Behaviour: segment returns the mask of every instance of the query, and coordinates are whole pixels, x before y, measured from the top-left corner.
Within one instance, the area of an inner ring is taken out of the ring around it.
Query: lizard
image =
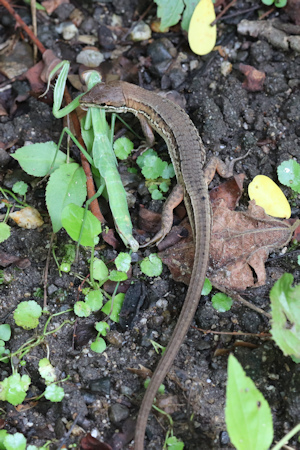
[[[130,112],[139,117],[143,117],[148,123],[166,142],[171,160],[173,164],[178,184],[176,190],[177,202],[183,197],[193,232],[195,246],[194,263],[190,281],[185,300],[176,325],[168,345],[155,370],[145,394],[138,415],[134,442],[135,450],[143,450],[147,421],[158,389],[168,372],[175,358],[186,335],[197,308],[205,279],[209,256],[211,225],[211,215],[207,184],[204,176],[203,169],[206,157],[206,152],[200,136],[192,121],[182,108],[168,99],[161,97],[157,94],[126,82],[116,81],[109,83],[101,83],[97,85],[81,97],[80,103],[83,108],[98,107],[103,108],[109,112],[123,113]],[[159,241],[168,231],[168,225],[159,236]]]

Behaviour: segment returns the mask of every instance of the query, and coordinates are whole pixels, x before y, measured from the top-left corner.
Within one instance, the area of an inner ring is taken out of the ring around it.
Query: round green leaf
[[[141,263],[141,271],[145,274],[150,277],[159,276],[162,272],[162,262],[160,258],[155,254],[151,254],[150,256],[145,258]]]
[[[4,324],[0,325],[0,339],[2,339],[4,341],[9,341],[9,340],[11,336],[11,328],[9,324]]]
[[[91,310],[89,306],[85,302],[81,301],[79,301],[75,303],[74,307],[74,311],[77,316],[82,317],[87,317],[91,314]]]
[[[134,147],[134,145],[132,141],[126,137],[121,137],[114,142],[113,148],[116,155],[120,160],[124,160],[129,156],[132,151]]]
[[[292,160],[284,161],[282,162],[277,169],[278,177],[279,181],[284,185],[290,187],[295,191],[299,193],[300,193],[300,164],[294,160],[290,159]]]
[[[231,306],[232,306],[233,300],[225,294],[221,293],[217,293],[219,294],[215,294],[212,298],[212,303],[214,308],[220,312],[225,312],[229,310],[230,310]]]
[[[131,261],[131,257],[128,253],[120,252],[114,262],[118,271],[126,272],[130,269]]]
[[[109,279],[112,281],[117,282],[121,282],[127,280],[128,278],[126,273],[117,271],[116,270],[112,270],[109,275]]]
[[[4,440],[4,444],[6,449],[9,450],[25,450],[26,446],[26,439],[23,434],[19,433],[16,433],[12,435],[7,435]]]
[[[92,350],[97,353],[103,353],[105,351],[106,347],[106,343],[103,338],[99,337],[97,337],[95,341],[91,343],[91,350]]]
[[[10,226],[3,222],[1,222],[0,225],[0,243],[3,242],[10,237]]]
[[[92,290],[94,291],[90,291],[85,298],[85,303],[89,306],[90,310],[94,312],[99,310],[102,306],[103,304],[103,295],[101,291],[99,290]]]
[[[107,267],[103,261],[97,258],[94,258],[93,263],[93,276],[95,280],[102,281],[107,280],[109,272]]]
[[[106,336],[108,331],[109,331],[110,327],[108,323],[103,321],[99,322],[96,322],[95,324],[95,328],[102,336]]]
[[[33,329],[37,327],[39,320],[38,320],[42,313],[42,309],[38,303],[34,301],[24,301],[19,304],[14,313],[14,319],[17,325],[25,329]]]
[[[63,388],[58,386],[54,384],[53,384],[49,386],[48,386],[45,391],[44,394],[46,399],[50,400],[52,402],[60,402],[64,397],[64,392]]]

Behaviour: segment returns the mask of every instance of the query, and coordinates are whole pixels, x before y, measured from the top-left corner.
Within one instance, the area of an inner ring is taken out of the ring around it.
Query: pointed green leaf
[[[70,164],[65,164],[61,166],[51,175],[47,185],[46,194],[46,200],[47,206],[51,219],[54,233],[58,232],[62,226],[61,218],[63,209],[70,203],[80,206],[82,205],[86,197],[86,177],[82,168],[76,163],[72,163]]]
[[[38,177],[44,176],[48,174],[54,159],[56,151],[57,153],[55,161],[51,170],[51,173],[58,168],[58,167],[66,162],[66,154],[59,150],[57,151],[57,144],[50,140],[49,142],[33,144],[19,148],[14,154],[10,155],[17,160],[24,171],[29,174]]]
[[[271,410],[267,402],[252,380],[246,375],[241,365],[233,355],[230,355],[228,363],[228,378],[226,394],[226,401],[225,416],[227,428],[232,444],[239,450],[268,450],[273,440],[273,430]]]

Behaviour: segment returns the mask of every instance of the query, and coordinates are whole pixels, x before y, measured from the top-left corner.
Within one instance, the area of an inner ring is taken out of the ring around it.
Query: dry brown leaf
[[[210,251],[210,268],[211,272],[209,277],[212,284],[216,283],[229,289],[238,290],[243,290],[251,286],[257,287],[265,284],[266,280],[266,273],[264,264],[271,250],[281,248],[289,242],[292,236],[293,228],[286,222],[275,219],[267,215],[263,209],[255,204],[255,201],[250,201],[247,212],[240,212],[230,211],[221,199],[216,206],[213,206],[213,224],[212,237]],[[255,271],[258,280],[255,282],[252,269]]]
[[[150,378],[152,375],[152,371],[149,369],[145,367],[140,364],[139,367],[140,367],[139,369],[131,368],[127,368],[128,371],[139,376],[140,377],[144,379]]]
[[[210,252],[209,278],[212,283],[226,288],[230,290],[243,290],[249,287],[257,287],[266,283],[266,273],[264,264],[270,252],[274,249],[281,248],[290,241],[294,229],[288,222],[275,219],[267,215],[262,208],[257,206],[253,200],[249,204],[249,209],[244,212],[231,211],[226,205],[225,201],[220,199],[213,206],[213,225]],[[193,262],[194,248],[191,229],[188,224],[184,226],[189,230],[189,237],[159,253],[162,260],[168,267],[174,280],[189,284]],[[254,280],[253,271],[256,273],[257,281]]]
[[[42,2],[42,7],[43,5],[46,10],[46,11],[50,16],[56,8],[62,4],[65,4],[70,3],[69,0],[46,0]]]

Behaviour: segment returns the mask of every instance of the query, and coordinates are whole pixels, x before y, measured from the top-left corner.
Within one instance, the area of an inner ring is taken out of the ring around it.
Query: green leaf
[[[275,6],[279,8],[282,8],[286,6],[287,2],[287,0],[275,0],[274,3]]]
[[[181,26],[183,30],[188,31],[191,18],[196,7],[199,2],[199,0],[184,0],[185,5],[186,5],[183,15],[182,19]]]
[[[110,327],[108,323],[104,321],[100,321],[102,322],[96,322],[95,324],[95,328],[102,336],[106,336],[108,331],[110,330]]]
[[[9,340],[11,336],[11,328],[9,324],[4,324],[0,325],[0,339],[2,339],[4,341],[9,341]]]
[[[55,369],[47,358],[44,358],[39,361],[39,372],[42,378],[44,378],[47,383],[52,383],[56,381],[57,379],[55,371]]]
[[[80,236],[80,245],[92,247],[95,245],[95,240],[101,232],[101,224],[97,218],[88,210],[86,212],[83,228],[82,227],[83,220],[85,212],[85,209],[73,203],[71,203],[63,209],[61,216],[61,221],[62,225],[73,240],[78,242]]]
[[[274,285],[270,292],[272,320],[271,323],[272,326],[271,331],[273,338],[284,354],[292,356],[297,359],[300,358],[300,310],[299,306],[300,284],[299,284],[292,288],[293,278],[292,274],[285,273]]]
[[[3,242],[10,237],[10,226],[3,222],[1,222],[0,225],[0,243]]]
[[[38,320],[42,313],[42,309],[38,303],[34,301],[24,301],[19,304],[14,312],[14,317],[15,323],[25,329],[33,329],[37,327],[40,321]]]
[[[225,294],[221,293],[217,293],[219,294],[215,294],[212,298],[212,304],[215,309],[220,312],[225,312],[229,310],[230,310],[231,306],[232,306],[233,300]]]
[[[128,278],[127,274],[125,272],[121,272],[114,270],[112,270],[109,275],[109,280],[116,282],[121,282],[127,280]]]
[[[157,15],[161,20],[160,30],[163,30],[178,23],[180,19],[181,15],[183,11],[184,5],[182,0],[173,0],[171,6],[169,0],[155,0],[155,2],[158,6],[157,11]]]
[[[107,280],[109,272],[107,267],[103,261],[97,258],[94,258],[93,263],[93,278],[101,282]]]
[[[23,181],[19,181],[15,183],[14,184],[12,188],[13,192],[22,196],[23,196],[27,193],[28,187],[28,185]]]
[[[121,160],[125,160],[131,153],[134,147],[134,145],[132,141],[126,137],[122,137],[117,139],[114,143],[113,148],[116,156]]]
[[[103,295],[101,291],[99,290],[93,290],[89,292],[85,298],[85,301],[86,303],[89,307],[92,312],[98,311],[102,306],[103,304]]]
[[[106,347],[106,343],[104,339],[100,337],[97,337],[96,340],[91,343],[91,350],[97,353],[102,353],[105,351]]]
[[[144,258],[144,259],[141,263],[140,268],[141,266],[141,271],[148,276],[151,277],[159,276],[162,272],[162,262],[160,258],[155,254],[152,254],[148,257]]]
[[[62,212],[67,205],[71,203],[80,206],[82,205],[86,197],[86,177],[83,168],[76,163],[72,163],[70,164],[64,164],[57,169],[50,177],[46,189],[46,203],[51,219],[54,233],[58,232],[62,226],[61,218],[62,216]]]
[[[171,436],[166,440],[167,448],[169,450],[183,450],[184,448],[184,443],[176,438],[176,436]]]
[[[6,450],[6,446],[4,445],[4,441],[6,437],[8,434],[7,430],[1,429],[0,432],[0,450]]]
[[[9,450],[25,450],[26,446],[26,439],[22,433],[16,433],[12,435],[7,435],[4,440],[4,444],[6,449]]]
[[[159,157],[156,151],[152,149],[148,149],[139,156],[136,161],[138,166],[142,169],[147,163],[147,158],[153,156]]]
[[[162,178],[167,179],[169,179],[175,176],[175,172],[174,169],[173,164],[167,164],[164,168],[162,172]]]
[[[165,193],[168,192],[169,188],[169,184],[168,183],[164,181],[165,182],[160,183],[159,185],[159,189],[163,192]]]
[[[79,301],[75,303],[74,308],[74,313],[79,317],[87,317],[91,314],[91,310],[89,306],[89,305],[82,301]]]
[[[282,184],[291,188],[295,191],[299,193],[300,193],[300,164],[296,162],[297,161],[290,159],[292,160],[284,161],[282,162],[277,169],[278,177],[279,180]]]
[[[262,0],[262,3],[268,6],[272,5],[274,1],[275,0]]]
[[[273,438],[273,430],[271,410],[266,400],[250,378],[246,376],[242,367],[234,356],[230,354],[228,364],[228,378],[226,394],[226,401],[225,416],[227,428],[232,444],[239,450],[267,450],[271,445]]]
[[[130,269],[131,263],[131,257],[128,253],[122,252],[120,252],[116,258],[114,262],[118,271],[126,272]]]
[[[207,295],[211,292],[212,288],[212,285],[208,278],[205,278],[204,284],[202,290],[201,295]]]
[[[55,162],[52,167],[51,172],[50,170],[57,148],[57,144],[52,141],[49,142],[33,144],[19,148],[15,153],[10,156],[17,160],[24,171],[29,174],[37,177],[41,177],[46,175],[52,172],[58,168],[66,162],[66,154],[58,150]]]
[[[26,393],[31,382],[30,376],[26,375],[20,376],[20,374],[16,373],[6,378],[0,383],[0,400],[4,401],[8,401],[10,403],[15,406],[22,403],[26,396]]]
[[[53,384],[49,386],[48,385],[44,393],[46,399],[50,400],[52,402],[60,402],[64,397],[64,392],[63,388],[58,386],[54,384]]]
[[[146,163],[142,169],[142,173],[146,179],[151,179],[153,180],[162,177],[163,171],[167,168],[168,164],[166,161],[162,161],[160,157],[154,156],[149,156],[146,161]]]
[[[164,198],[162,193],[156,188],[157,189],[152,190],[151,195],[152,199],[155,200],[162,200]],[[150,192],[150,189],[149,190]]]
[[[119,316],[125,296],[125,294],[121,293],[119,293],[114,297],[113,302],[113,309],[111,314],[110,314],[112,302],[112,300],[110,300],[105,304],[101,310],[104,314],[109,315],[110,319],[115,322],[119,323]]]

